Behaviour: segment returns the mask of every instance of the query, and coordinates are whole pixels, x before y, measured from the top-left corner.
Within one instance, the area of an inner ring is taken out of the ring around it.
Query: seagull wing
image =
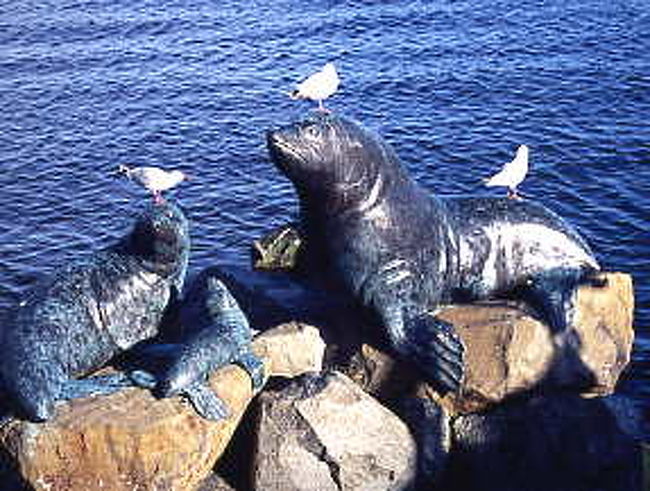
[[[304,98],[316,100],[322,100],[332,95],[337,89],[340,82],[336,69],[332,63],[328,63],[319,71],[313,74],[296,86],[296,95]]]
[[[500,171],[486,180],[485,185],[488,186],[496,186],[515,187],[522,182],[526,175],[528,170],[528,147],[525,145],[520,145],[517,151],[515,158],[511,161],[505,164]]]
[[[161,190],[160,183],[165,181],[167,178],[167,173],[165,170],[155,167],[139,167],[132,169],[130,174],[132,178],[138,182],[144,187],[151,191]]]

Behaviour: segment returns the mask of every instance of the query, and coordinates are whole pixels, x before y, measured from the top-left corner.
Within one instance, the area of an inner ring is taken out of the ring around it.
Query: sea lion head
[[[341,207],[347,208],[366,201],[380,178],[382,186],[398,178],[404,178],[405,174],[392,150],[380,137],[364,128],[358,123],[349,119],[329,113],[318,113],[296,123],[267,132],[267,145],[273,162],[294,184],[303,202],[317,203],[319,206],[337,209]]]
[[[147,269],[167,277],[173,275],[183,278],[188,261],[190,244],[188,222],[182,211],[176,205],[167,202],[151,204],[138,218],[126,242],[126,251],[138,258]]]

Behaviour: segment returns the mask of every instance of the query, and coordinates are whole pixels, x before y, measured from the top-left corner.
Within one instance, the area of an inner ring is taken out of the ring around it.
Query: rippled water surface
[[[343,80],[341,90],[329,103],[334,110],[356,118],[385,135],[420,182],[438,194],[476,193],[485,195],[503,192],[480,187],[479,181],[509,159],[520,142],[530,145],[532,171],[522,191],[563,215],[584,233],[605,269],[632,273],[635,282],[637,338],[633,365],[622,389],[641,399],[648,398],[650,305],[650,42],[647,0],[481,1],[359,1],[355,2],[253,1],[0,1],[0,10],[0,309],[5,311],[31,283],[60,263],[105,245],[124,232],[145,197],[142,191],[112,175],[118,163],[180,167],[193,177],[175,192],[192,221],[193,253],[190,266],[197,269],[217,262],[247,264],[249,241],[295,215],[296,204],[291,187],[270,165],[264,145],[264,129],[291,120],[312,109],[309,103],[290,101],[286,94],[294,83],[329,60],[336,62]]]

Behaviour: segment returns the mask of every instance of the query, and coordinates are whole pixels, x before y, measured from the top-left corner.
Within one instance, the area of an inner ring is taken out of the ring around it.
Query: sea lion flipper
[[[253,385],[253,389],[260,389],[264,383],[265,377],[265,370],[264,365],[260,358],[255,355],[252,351],[247,351],[233,362],[246,370],[251,378]]]
[[[229,415],[229,410],[225,404],[216,394],[213,390],[204,383],[195,383],[185,388],[183,393],[191,403],[198,414],[206,419],[216,421],[226,419]]]
[[[461,340],[455,332],[452,325],[427,314],[406,318],[404,322],[406,330],[409,334],[410,339],[408,356],[422,369],[429,380],[437,384],[445,391],[456,392],[460,387],[464,374],[464,347]]]
[[[59,398],[68,400],[86,397],[93,395],[110,395],[124,388],[135,386],[133,382],[125,373],[116,373],[114,374],[88,377],[84,379],[71,379],[65,382],[60,388]]]
[[[158,381],[157,377],[153,374],[145,370],[137,369],[139,370],[134,370],[129,373],[129,377],[133,382],[136,385],[143,388],[152,389],[156,387]]]

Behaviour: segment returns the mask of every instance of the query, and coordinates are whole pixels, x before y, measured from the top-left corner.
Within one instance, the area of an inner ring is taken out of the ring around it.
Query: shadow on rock
[[[611,407],[600,398],[584,399],[574,395],[556,395],[552,397],[536,397],[509,402],[486,412],[459,416],[452,423],[453,439],[448,468],[438,489],[461,491],[518,491],[523,490],[538,491],[632,491],[641,489],[641,455],[639,445],[630,435],[621,429],[621,425]]]

